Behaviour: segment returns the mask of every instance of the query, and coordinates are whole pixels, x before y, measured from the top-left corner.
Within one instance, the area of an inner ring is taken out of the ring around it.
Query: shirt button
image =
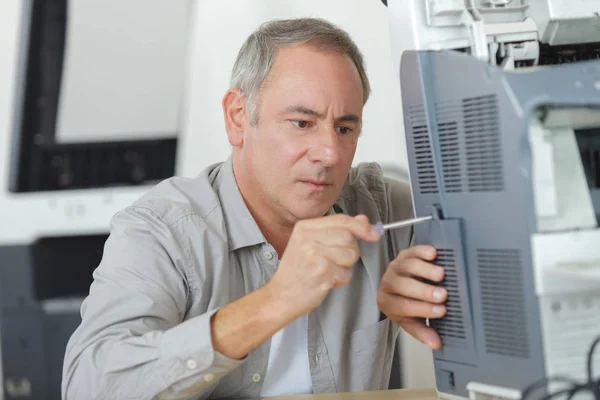
[[[209,382],[213,381],[215,377],[214,374],[210,373],[207,374],[203,377],[204,381]]]
[[[267,260],[271,260],[273,257],[273,256],[272,252],[268,251],[267,251],[263,253],[263,257]]]
[[[197,366],[197,362],[195,360],[191,359],[190,359],[188,360],[187,360],[186,364],[189,369],[195,369]]]
[[[262,378],[260,374],[257,373],[252,376],[252,378],[253,382],[257,383],[261,381]]]

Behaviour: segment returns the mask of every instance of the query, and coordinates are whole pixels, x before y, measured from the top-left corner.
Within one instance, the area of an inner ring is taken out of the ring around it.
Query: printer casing
[[[443,398],[521,398],[529,384],[562,375],[581,383],[587,381],[586,355],[600,328],[600,232],[597,228],[600,206],[600,67],[599,1],[433,1],[388,1],[399,74],[415,216],[435,215],[433,221],[415,226],[416,243],[433,245],[439,250],[436,262],[447,271],[442,285],[448,290],[447,316],[428,322],[441,336],[444,348],[433,352],[437,391]],[[536,397],[563,388],[553,383],[542,386]],[[600,361],[593,361],[597,371]]]
[[[594,337],[600,333],[600,281],[553,272],[557,264],[600,263],[600,231],[592,227],[569,231],[539,232],[536,208],[533,152],[530,142],[530,119],[540,107],[600,107],[600,92],[594,85],[600,78],[600,62],[563,65],[531,72],[507,72],[463,53],[447,51],[406,51],[402,57],[401,78],[410,171],[416,215],[435,214],[438,218],[432,222],[415,226],[416,243],[434,245],[438,250],[437,264],[445,268],[446,276],[442,284],[448,291],[447,317],[429,321],[442,338],[444,348],[434,353],[437,387],[442,394],[468,397],[470,382],[519,390],[544,377],[566,375],[584,381],[585,355]]]

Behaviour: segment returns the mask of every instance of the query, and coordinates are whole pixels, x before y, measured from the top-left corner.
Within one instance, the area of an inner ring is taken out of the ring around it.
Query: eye
[[[291,122],[298,128],[303,129],[311,127],[312,125],[309,121],[303,120],[292,120]]]
[[[336,132],[340,134],[345,135],[351,133],[353,130],[351,128],[343,126],[338,126],[340,127],[336,127]]]

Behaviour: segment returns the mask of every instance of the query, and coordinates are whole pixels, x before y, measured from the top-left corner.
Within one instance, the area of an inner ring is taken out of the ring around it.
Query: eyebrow
[[[289,113],[289,112],[302,114],[312,116],[319,118],[323,118],[323,114],[311,109],[304,106],[298,105],[294,105],[292,106],[288,106],[284,111],[284,113]],[[353,114],[349,114],[338,117],[334,120],[337,122],[352,122],[359,123],[360,119],[357,115]]]

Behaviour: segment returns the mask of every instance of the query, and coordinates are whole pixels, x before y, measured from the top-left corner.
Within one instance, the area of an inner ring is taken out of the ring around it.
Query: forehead
[[[349,56],[339,51],[331,50],[324,50],[315,45],[309,44],[304,44],[299,46],[279,48],[275,55],[272,66],[261,91],[268,92],[289,96],[295,95],[316,96],[324,96],[330,100],[334,97],[345,97],[353,102],[357,99],[362,107],[363,92],[361,79],[357,68]]]

